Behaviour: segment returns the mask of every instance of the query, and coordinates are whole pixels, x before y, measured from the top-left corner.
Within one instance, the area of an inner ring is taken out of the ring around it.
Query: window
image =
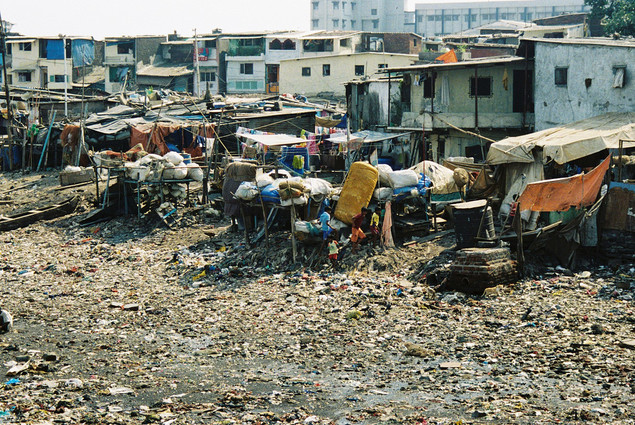
[[[377,29],[379,24],[379,21],[376,19],[372,21],[373,27],[373,29]]]
[[[240,66],[240,74],[253,74],[253,63],[241,63]]]
[[[317,1],[316,1],[312,2],[313,11],[314,10],[318,10],[319,8],[319,2]]]
[[[340,43],[340,47],[350,47],[351,43],[351,40],[349,39],[341,39],[339,45]]]
[[[319,19],[312,19],[312,26],[314,29],[318,27],[319,25]]]
[[[270,50],[282,50],[282,43],[279,39],[275,39],[270,42],[269,47]]]
[[[237,90],[257,90],[258,88],[258,82],[256,81],[236,81],[235,84]]]
[[[200,81],[203,82],[213,82],[216,80],[216,76],[215,72],[201,72],[200,75]]]
[[[476,95],[480,97],[488,97],[492,95],[492,77],[478,77],[478,81],[476,82],[474,77],[470,77],[470,96],[473,97]]]
[[[339,28],[339,19],[334,19],[333,18],[332,23],[333,28]]]
[[[423,97],[426,98],[433,98],[435,93],[434,77],[431,76],[431,75],[427,75],[421,78],[423,78]]]
[[[311,76],[311,68],[309,67],[303,67],[301,72],[302,74],[302,76],[307,77]]]
[[[342,22],[342,29],[345,29],[346,27],[346,20],[343,19]]]
[[[289,39],[287,39],[283,42],[282,47],[282,49],[285,50],[296,50],[296,43],[293,41]]]
[[[64,75],[51,75],[50,78],[50,82],[59,83],[64,83],[65,81]]]
[[[355,11],[356,7],[356,3],[355,2],[351,2],[351,11]]]
[[[117,54],[132,54],[134,50],[134,44],[133,40],[128,42],[122,42],[118,44],[117,45]]]
[[[365,72],[364,65],[355,65],[355,75],[358,76],[364,76],[365,74]]]
[[[339,8],[339,1],[333,1],[332,4],[332,6],[334,10],[338,10]]]
[[[435,15],[428,15],[427,18],[428,22],[432,22],[435,21]]]
[[[622,88],[625,86],[626,80],[625,82],[626,72],[626,67],[625,65],[623,66],[617,66],[613,67],[613,82],[612,87],[615,88]]]
[[[371,14],[372,16],[376,16],[377,14],[377,9],[371,9]]]
[[[355,20],[351,20],[351,29],[355,29],[356,25],[356,21]]]
[[[566,87],[568,83],[568,67],[556,67],[554,73],[554,81],[556,86],[564,86]]]
[[[345,11],[346,6],[347,2],[345,1],[343,1],[342,4],[342,10]]]
[[[18,82],[30,82],[32,81],[31,72],[29,71],[25,71],[27,72],[18,72]]]
[[[378,64],[378,69],[385,69],[389,66],[385,63],[381,64]]]
[[[330,64],[323,64],[323,76],[330,76]]]
[[[32,43],[28,42],[24,42],[26,43],[19,43],[19,50],[22,51],[31,51],[32,49]]]

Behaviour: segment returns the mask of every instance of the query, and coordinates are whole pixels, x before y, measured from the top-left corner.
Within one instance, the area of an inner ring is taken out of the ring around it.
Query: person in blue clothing
[[[331,217],[330,212],[331,214],[331,207],[326,206],[323,213],[319,217],[318,219],[321,225],[322,234],[323,238],[323,243],[328,240],[329,235],[335,230],[330,223]]]

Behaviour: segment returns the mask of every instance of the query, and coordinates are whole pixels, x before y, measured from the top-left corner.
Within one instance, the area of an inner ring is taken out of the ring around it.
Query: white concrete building
[[[415,32],[426,37],[439,36],[458,33],[496,21],[503,20],[529,22],[533,20],[569,13],[590,12],[590,7],[585,5],[583,0],[539,0],[507,1],[491,1],[448,3],[416,3],[415,8]]]
[[[351,80],[369,78],[378,75],[378,71],[383,68],[408,66],[412,64],[418,59],[418,55],[365,52],[365,53],[331,55],[316,57],[304,57],[296,59],[284,60],[280,61],[280,92],[285,93],[297,93],[312,96],[322,93],[327,93],[337,96],[345,96],[345,84]]]
[[[217,36],[204,36],[197,39],[198,57],[194,57],[195,76],[194,77],[194,95],[201,96],[205,94],[208,89],[211,94],[217,94],[219,90],[219,80],[218,76],[219,70],[219,65],[217,43]]]
[[[582,39],[522,39],[520,51],[523,51],[522,43],[533,43],[535,47],[535,127],[536,131],[584,119],[609,112],[635,112],[635,40],[614,40],[606,38],[584,38]]]
[[[353,30],[387,32],[398,32],[411,31],[410,27],[407,31],[405,25],[406,15],[404,10],[405,0],[311,0],[311,30]]]

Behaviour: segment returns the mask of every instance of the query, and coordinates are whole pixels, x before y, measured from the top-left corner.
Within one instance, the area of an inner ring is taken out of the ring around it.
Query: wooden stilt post
[[[292,203],[290,208],[291,226],[292,249],[293,259],[294,264],[296,263],[297,259],[297,249],[295,235],[295,221],[296,217],[295,210],[295,205]]]
[[[515,216],[513,222],[514,229],[517,235],[517,259],[519,276],[524,278],[524,259],[523,238],[522,234],[523,230],[522,228],[521,207],[519,202],[516,207],[516,211]]]

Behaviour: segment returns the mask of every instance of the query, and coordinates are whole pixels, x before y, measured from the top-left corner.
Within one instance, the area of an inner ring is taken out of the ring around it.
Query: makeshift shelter
[[[131,128],[130,143],[130,148],[140,143],[146,151],[152,153],[159,153],[163,155],[170,151],[177,151],[189,153],[193,157],[200,157],[202,154],[202,148],[205,144],[204,139],[214,137],[214,124],[207,124],[184,122],[156,122],[139,124]]]
[[[635,112],[609,113],[526,135],[506,138],[491,145],[488,152],[487,163],[491,165],[505,165],[505,198],[501,207],[501,213],[506,214],[510,212],[512,203],[523,193],[528,184],[545,180],[544,166],[551,163],[561,165],[594,155],[600,155],[602,151],[619,148],[620,140],[635,139]],[[626,147],[635,146],[633,143],[626,143]],[[522,205],[524,212],[526,205]]]
[[[564,164],[607,149],[618,149],[620,140],[635,139],[635,112],[626,112],[622,113],[609,113],[526,135],[506,138],[491,145],[487,157],[487,164],[494,165],[517,163],[531,163],[538,161],[544,164],[554,161],[559,164]],[[536,147],[542,149],[542,156],[535,158],[534,151]],[[635,147],[632,142],[628,147]]]

